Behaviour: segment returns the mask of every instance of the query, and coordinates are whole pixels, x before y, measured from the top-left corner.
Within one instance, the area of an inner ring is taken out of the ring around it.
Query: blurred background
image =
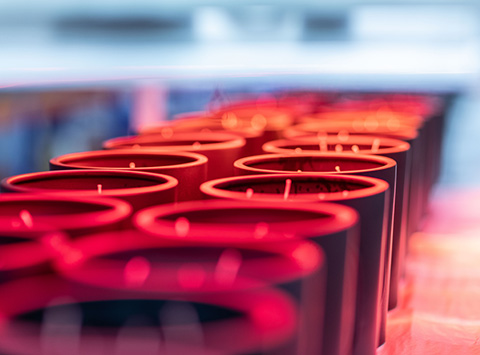
[[[216,100],[225,100],[239,92],[262,93],[293,89],[314,89],[326,91],[413,92],[442,94],[453,98],[451,114],[455,122],[449,121],[444,154],[448,168],[442,176],[443,183],[470,183],[479,171],[471,165],[467,173],[462,165],[471,161],[464,156],[472,151],[469,139],[475,140],[477,100],[480,66],[479,5],[477,1],[429,0],[418,1],[372,0],[299,1],[247,0],[236,2],[220,0],[134,1],[50,0],[36,1],[18,0],[0,3],[0,154],[0,177],[46,169],[48,158],[70,152],[98,148],[105,138],[133,133],[140,122],[171,119],[174,114],[202,109]]]

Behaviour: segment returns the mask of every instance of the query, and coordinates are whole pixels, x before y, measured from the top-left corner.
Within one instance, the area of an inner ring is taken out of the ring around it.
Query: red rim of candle
[[[166,138],[161,135],[149,135],[141,136],[119,137],[108,140],[103,143],[104,149],[142,149],[174,151],[189,151],[198,152],[225,149],[242,148],[246,143],[245,139],[234,134],[219,132],[205,132],[201,134],[195,133],[175,133],[171,138]],[[187,141],[192,143],[175,145],[175,142],[185,142]],[[193,144],[197,142],[201,144],[198,147]],[[143,146],[141,144],[148,144]]]
[[[66,168],[85,169],[114,170],[128,170],[135,171],[154,172],[158,169],[165,170],[181,168],[187,168],[202,165],[207,163],[208,159],[203,155],[191,152],[162,152],[132,151],[131,149],[119,150],[110,150],[90,151],[67,154],[53,158],[49,161],[51,166]],[[137,166],[132,168],[128,166],[120,167],[122,166],[98,166],[78,163],[85,159],[92,160],[98,159],[100,162],[104,157],[116,159],[116,158],[134,161],[139,158],[145,158],[161,160],[163,156],[168,159],[173,158],[177,158],[180,160],[191,160],[189,161],[163,165]]]
[[[105,288],[150,292],[159,292],[167,294],[180,294],[194,292],[202,293],[251,289],[273,284],[288,282],[306,277],[325,267],[325,257],[321,249],[309,241],[292,241],[288,243],[277,243],[276,245],[252,243],[239,246],[226,246],[221,243],[216,244],[186,243],[180,240],[161,239],[141,232],[127,230],[119,232],[112,232],[92,235],[70,243],[72,250],[78,257],[73,260],[66,254],[66,258],[58,257],[55,264],[57,270],[68,278],[84,284]],[[132,252],[131,260],[135,254],[141,255],[144,250],[161,249],[174,254],[185,249],[198,249],[200,260],[191,259],[179,260],[165,260],[159,257],[153,262],[149,263],[150,271],[141,285],[128,285],[124,275],[128,260],[111,258],[111,255],[124,252]],[[242,252],[256,251],[268,253],[254,259],[241,260],[238,273],[233,282],[217,280],[214,269],[218,261],[217,257],[203,261],[202,248],[214,247],[219,250],[233,249]],[[198,287],[187,288],[181,281],[196,278],[195,270],[190,272],[191,276],[187,278],[188,270],[183,267],[193,265],[208,275]],[[181,271],[184,278],[178,279]]]
[[[57,251],[52,247],[48,241],[52,238],[67,241],[68,237],[61,232],[55,231],[52,227],[52,231],[48,232],[40,232],[35,235],[29,234],[27,235],[17,234],[10,236],[6,236],[2,233],[0,240],[5,237],[18,239],[20,241],[5,245],[0,244],[0,272],[20,271],[20,270],[38,266],[54,260],[57,255]]]
[[[24,174],[6,178],[1,181],[2,188],[8,191],[27,193],[37,193],[53,195],[62,195],[95,197],[99,195],[96,189],[55,189],[24,186],[23,183],[52,180],[75,178],[86,178],[95,177],[136,179],[151,182],[151,185],[139,187],[110,189],[106,186],[102,189],[102,196],[122,198],[134,195],[140,195],[170,190],[175,188],[178,184],[178,180],[168,175],[144,172],[140,172],[112,170],[100,170],[81,169],[77,170],[62,170],[32,173]]]
[[[365,154],[373,154],[378,155],[389,154],[407,151],[410,149],[410,144],[404,141],[396,139],[384,137],[351,135],[343,139],[338,138],[338,136],[326,136],[323,140],[328,145],[348,145],[369,146],[370,149],[362,149],[360,146],[358,153],[348,150],[344,153]],[[296,149],[299,147],[304,152],[319,151],[319,145],[322,141],[322,139],[313,137],[305,137],[297,139],[284,139],[271,141],[264,144],[262,148],[266,153],[289,154],[297,154]],[[380,144],[378,148],[374,153],[371,149],[373,143],[378,139]],[[301,146],[311,145],[311,149],[306,149]],[[327,151],[331,152],[335,152],[335,148]]]
[[[327,120],[320,122],[311,122],[303,123],[286,128],[282,135],[288,139],[299,139],[302,137],[312,136],[317,137],[321,134],[324,135],[337,135],[340,133],[344,132],[348,135],[356,136],[360,135],[381,136],[391,137],[404,140],[415,140],[418,136],[418,131],[410,126],[400,125],[399,129],[395,130],[374,130],[370,131],[364,130],[355,130],[351,125],[339,124],[334,121]]]
[[[31,233],[34,235],[40,232],[50,232],[54,229],[67,230],[71,230],[105,226],[121,222],[127,219],[132,213],[132,207],[128,203],[121,200],[107,197],[68,197],[59,195],[35,194],[24,193],[20,194],[6,193],[0,194],[0,205],[19,204],[23,205],[18,209],[23,209],[28,210],[34,204],[41,206],[51,204],[58,204],[61,206],[67,206],[71,204],[77,207],[84,206],[88,212],[81,212],[45,215],[41,215],[37,216],[32,213],[34,224],[33,228],[30,228],[21,222],[18,226],[13,225],[12,222],[17,222],[21,219],[14,214],[6,216],[0,214],[0,234],[14,235],[18,233],[25,235]],[[90,211],[95,207],[100,208],[100,211]]]
[[[203,193],[209,196],[246,201],[265,201],[278,203],[283,201],[288,202],[315,202],[342,201],[354,199],[377,194],[386,191],[389,187],[388,183],[383,180],[364,176],[346,175],[334,175],[314,173],[304,174],[272,174],[250,175],[239,176],[213,180],[204,183],[199,187]],[[312,182],[319,181],[320,183],[325,182],[350,182],[364,186],[355,190],[347,190],[349,195],[345,196],[343,192],[318,192],[294,194],[296,197],[285,200],[282,193],[272,193],[254,192],[253,196],[248,198],[245,192],[235,191],[228,190],[229,188],[250,183],[254,184],[285,183],[286,179],[291,179],[292,183],[305,181]],[[321,200],[319,194],[323,194]]]
[[[212,200],[179,203],[148,208],[137,213],[133,218],[134,225],[140,230],[163,239],[176,240],[206,244],[217,243],[222,243],[226,245],[239,245],[253,243],[288,241],[299,237],[306,238],[339,232],[352,227],[358,222],[358,213],[354,210],[345,206],[327,203],[321,204],[302,203],[294,204],[253,203],[241,201]],[[262,215],[267,211],[286,214],[299,213],[305,217],[295,221],[268,222]],[[176,221],[171,218],[177,215],[190,219],[188,232],[183,236],[179,236],[176,230]],[[191,220],[192,213],[207,213],[218,218],[219,222],[199,222]],[[224,219],[221,215],[239,213],[239,211],[246,211],[240,216],[234,216],[239,222],[232,222]],[[256,233],[261,222],[268,223],[268,233],[260,236]],[[247,222],[244,216],[251,216],[259,220],[254,222]]]
[[[249,165],[252,164],[260,164],[263,162],[295,159],[298,158],[311,158],[320,160],[333,159],[340,161],[368,162],[380,165],[377,167],[365,169],[342,170],[340,173],[353,175],[358,173],[381,170],[395,166],[396,164],[395,160],[382,156],[358,154],[342,153],[315,153],[278,154],[267,154],[242,158],[234,162],[235,168],[251,174],[286,173],[298,174],[315,173],[321,173],[336,174],[336,170],[322,171],[293,171],[256,168]]]
[[[55,299],[58,306],[76,302],[87,302],[117,300],[148,300],[180,301],[207,304],[234,310],[243,314],[239,321],[230,320],[207,322],[202,324],[202,329],[208,350],[222,353],[245,352],[263,349],[263,346],[277,347],[293,339],[297,322],[296,307],[292,299],[280,291],[268,288],[239,292],[225,292],[205,294],[190,294],[186,297],[179,298],[157,293],[121,293],[91,288],[72,289],[69,284],[55,276],[43,276],[15,281],[0,285],[0,297],[2,304],[2,328],[0,328],[0,348],[6,351],[19,351],[26,354],[37,354],[40,343],[40,326],[27,321],[16,320],[16,317],[29,312],[42,309]],[[83,327],[86,331],[82,332],[81,339],[86,342],[98,340],[98,327]],[[108,334],[102,337],[103,345],[114,348],[117,335]],[[186,346],[186,351],[196,349]],[[101,346],[98,354],[104,354]]]

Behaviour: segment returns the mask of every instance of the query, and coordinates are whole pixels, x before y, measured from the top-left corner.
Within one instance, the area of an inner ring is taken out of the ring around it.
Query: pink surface
[[[480,189],[454,188],[440,188],[432,197],[428,214],[425,219],[423,229],[410,237],[405,279],[402,285],[399,307],[389,313],[387,325],[387,340],[385,345],[378,349],[377,355],[436,355],[440,354],[457,355],[480,354]]]

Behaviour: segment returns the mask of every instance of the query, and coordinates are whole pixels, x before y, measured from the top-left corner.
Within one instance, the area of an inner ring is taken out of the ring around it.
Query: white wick
[[[285,184],[284,197],[283,195],[284,200],[287,200],[289,196],[291,187],[292,181],[291,179],[286,179]]]

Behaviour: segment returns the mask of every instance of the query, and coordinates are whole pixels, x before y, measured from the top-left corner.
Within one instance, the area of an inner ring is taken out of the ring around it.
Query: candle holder
[[[382,288],[389,283],[385,260],[386,255],[388,215],[388,200],[389,186],[385,181],[367,177],[343,175],[324,175],[312,173],[310,174],[273,174],[242,176],[221,179],[205,182],[201,187],[202,192],[209,197],[256,202],[266,202],[278,204],[317,202],[336,202],[356,209],[360,216],[360,248],[358,274],[358,285],[356,309],[354,349],[352,354],[365,354],[374,353],[380,337],[380,329],[386,329],[386,315],[388,300],[388,292]]]
[[[373,177],[386,181],[390,187],[390,193],[388,204],[388,234],[385,260],[387,265],[386,274],[391,276],[392,262],[392,253],[394,214],[397,168],[396,163],[393,159],[381,156],[343,153],[310,153],[282,154],[269,154],[243,158],[234,163],[238,175],[261,174],[283,174],[287,173],[302,174],[310,173],[314,172],[319,173],[356,175]],[[390,288],[389,282],[399,282],[388,278],[384,278],[386,284],[384,286],[384,292],[388,292]]]
[[[66,232],[70,237],[77,237],[96,232],[121,229],[127,225],[132,212],[132,206],[124,201],[112,198],[86,197],[71,197],[24,193],[20,194],[10,194],[2,193],[0,197],[0,235],[12,235],[37,236],[42,233],[48,233],[53,230]]]
[[[213,132],[205,132],[201,134],[195,133],[180,133],[167,137],[160,135],[155,135],[124,137],[115,138],[104,142],[103,147],[106,149],[147,149],[157,151],[178,151],[195,152],[205,155],[208,159],[208,168],[207,175],[208,179],[230,176],[233,174],[233,162],[241,156],[243,147],[245,146],[245,139],[232,134]]]
[[[252,127],[243,127],[235,117],[227,115],[220,117],[213,116],[207,112],[191,112],[183,114],[176,115],[172,121],[157,123],[157,124],[144,127],[139,130],[139,135],[154,135],[159,134],[166,137],[181,133],[208,133],[213,132],[234,134],[244,138],[246,142],[241,154],[241,156],[248,156],[258,154],[262,152],[262,145],[264,142],[263,136],[264,134],[263,129],[256,129]]]
[[[114,197],[125,201],[131,204],[135,211],[153,205],[174,202],[176,198],[176,188],[179,182],[174,178],[167,175],[139,172],[112,170],[70,170],[42,172],[19,175],[7,178],[1,181],[1,189],[5,192],[17,192],[55,195],[60,196],[67,195],[71,196],[102,197]]]
[[[290,154],[298,152],[308,153],[321,151],[341,153],[345,152],[359,154],[378,155],[388,157],[395,160],[397,164],[397,175],[395,196],[393,232],[392,249],[392,261],[389,309],[395,308],[398,302],[398,284],[404,269],[404,260],[406,252],[407,230],[407,214],[409,203],[408,199],[410,190],[409,189],[411,162],[410,145],[406,142],[395,139],[382,137],[360,136],[349,136],[341,138],[337,136],[328,136],[321,138],[305,138],[297,140],[279,140],[268,142],[262,147],[266,153]]]
[[[185,152],[152,152],[129,150],[110,150],[106,151],[92,151],[68,154],[57,157],[50,160],[50,170],[86,169],[130,171],[138,171],[159,174],[165,174],[173,177],[178,180],[178,201],[184,201],[194,199],[201,199],[201,194],[199,188],[200,184],[206,181],[207,167],[207,158],[201,154]]]
[[[152,207],[139,212],[134,216],[134,222],[137,228],[156,237],[179,242],[211,245],[238,246],[254,243],[267,244],[271,246],[298,239],[310,239],[322,247],[326,255],[327,263],[327,278],[323,342],[323,352],[329,354],[346,354],[351,351],[353,336],[353,325],[355,314],[355,306],[358,253],[357,213],[348,207],[332,204],[297,204],[293,205],[210,200],[181,203],[176,205]]]
[[[281,138],[282,131],[293,124],[295,119],[291,112],[285,109],[275,108],[267,106],[249,105],[242,104],[238,105],[232,104],[223,107],[212,113],[216,116],[226,120],[236,120],[241,127],[249,127],[263,131],[263,143],[272,140]]]
[[[177,294],[131,291],[111,291],[83,285],[76,286],[55,276],[44,276],[15,281],[0,286],[0,308],[3,317],[0,332],[0,350],[4,353],[20,353],[30,355],[41,353],[72,353],[90,354],[139,353],[218,354],[257,353],[263,351],[290,353],[297,319],[294,302],[285,294],[277,290],[267,288],[244,291],[207,293],[200,289]]]
[[[226,247],[221,244],[186,243],[181,241],[174,242],[146,235],[137,231],[119,232],[94,235],[72,243],[72,248],[83,256],[82,260],[74,264],[58,259],[57,267],[60,273],[69,279],[79,283],[119,290],[132,289],[136,291],[171,294],[180,294],[192,292],[211,293],[243,291],[273,286],[280,288],[295,299],[298,309],[298,331],[294,353],[319,353],[321,346],[321,334],[322,330],[325,292],[325,260],[320,248],[308,241],[295,241],[270,245],[255,243]],[[147,272],[142,279],[136,277],[134,265],[142,265]]]

